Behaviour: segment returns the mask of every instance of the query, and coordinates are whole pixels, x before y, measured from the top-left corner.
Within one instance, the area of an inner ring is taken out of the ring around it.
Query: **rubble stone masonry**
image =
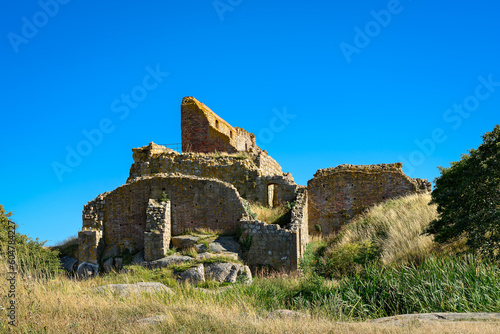
[[[402,168],[402,163],[366,165],[341,165],[337,167],[318,170],[313,179],[308,182],[309,206],[309,233],[315,233],[318,227],[324,235],[338,231],[341,226],[349,222],[357,215],[364,211],[367,207],[384,201],[393,198],[413,193],[418,193],[431,191],[431,184],[427,180],[413,179],[404,174]]]
[[[236,189],[231,185],[219,180],[195,177],[196,176],[158,174],[154,176],[138,178],[110,192],[99,195],[95,200],[90,202],[84,207],[83,216],[84,226],[79,235],[80,262],[99,262],[101,254],[109,254],[112,248],[121,253],[128,250],[131,254],[145,248],[145,232],[150,232],[152,227],[147,227],[148,205],[151,199],[159,199],[164,191],[171,203],[171,235],[178,235],[190,230],[201,228],[208,228],[228,233],[236,234],[241,219],[247,215],[243,202]],[[90,236],[88,231],[94,231],[95,237]],[[149,215],[153,215],[150,206]],[[165,219],[166,224],[167,216],[158,220]]]
[[[283,269],[289,271],[298,269],[300,259],[303,257],[306,246],[309,240],[308,233],[307,198],[307,192],[305,188],[301,188],[298,193],[297,199],[292,210],[292,216],[290,224],[283,228],[276,224],[269,224],[254,220],[244,221],[242,227],[242,234],[239,240],[243,243],[250,247],[245,253],[245,261],[252,266],[267,266],[277,269]]]
[[[144,233],[144,257],[145,261],[151,261],[163,258],[169,249],[171,238],[171,202],[168,200],[164,202],[161,202],[154,199],[149,199],[149,200],[146,212],[146,229]]]
[[[242,197],[248,200],[261,203],[265,206],[268,202],[270,184],[276,190],[272,195],[275,203],[284,202],[291,202],[295,200],[297,190],[299,186],[295,183],[291,174],[282,172],[280,165],[264,151],[239,155],[201,154],[197,153],[185,153],[181,154],[151,142],[148,146],[132,149],[134,161],[131,167],[128,182],[132,181],[136,178],[144,176],[150,176],[160,173],[180,173],[186,175],[195,175],[201,177],[218,179],[231,184],[235,186]]]

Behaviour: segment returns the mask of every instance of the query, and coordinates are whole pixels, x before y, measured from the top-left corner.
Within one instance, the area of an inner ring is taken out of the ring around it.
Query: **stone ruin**
[[[316,172],[313,179],[308,181],[309,223],[309,233],[321,232],[327,234],[337,232],[341,226],[348,223],[367,208],[375,204],[394,198],[413,193],[422,193],[431,191],[431,185],[427,180],[410,178],[402,172],[402,163],[395,163],[391,164],[367,165],[341,165],[334,168],[321,169]]]
[[[309,182],[307,188],[296,184],[291,174],[283,172],[280,165],[265,151],[257,146],[254,135],[241,128],[233,127],[203,104],[192,97],[184,97],[181,106],[182,154],[155,143],[133,150],[133,163],[126,183],[115,190],[101,194],[83,208],[83,229],[78,233],[79,245],[78,262],[100,265],[109,258],[123,253],[134,254],[143,251],[145,262],[163,258],[171,245],[171,238],[198,229],[209,229],[238,236],[243,248],[245,262],[252,266],[267,266],[288,271],[297,269],[311,233],[333,233],[369,206],[401,195],[430,191],[430,183],[425,180],[410,178],[402,173],[402,163],[367,166],[346,165],[319,170]],[[283,225],[269,224],[254,220],[248,201],[271,207],[293,202],[289,223]]]

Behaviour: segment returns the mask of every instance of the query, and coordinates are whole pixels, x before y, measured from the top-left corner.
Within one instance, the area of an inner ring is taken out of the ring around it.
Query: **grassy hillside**
[[[309,255],[309,262],[313,259],[316,272],[323,276],[339,279],[349,274],[360,273],[367,264],[376,262],[380,266],[389,266],[411,264],[418,264],[431,256],[453,256],[466,250],[465,245],[465,240],[459,240],[452,244],[441,246],[435,243],[431,236],[423,235],[423,231],[437,215],[436,205],[429,205],[431,198],[430,194],[414,194],[394,200],[390,200],[370,208],[356,220],[342,228],[338,235],[331,238],[326,242],[319,241],[311,245],[313,256]]]

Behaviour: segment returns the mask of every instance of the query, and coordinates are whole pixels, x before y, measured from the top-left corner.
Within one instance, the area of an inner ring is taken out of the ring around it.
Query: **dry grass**
[[[428,205],[431,199],[430,194],[416,194],[382,203],[371,208],[354,222],[344,228],[336,239],[332,247],[339,247],[349,244],[364,242],[369,242],[379,247],[381,262],[386,265],[405,262],[411,259],[426,258],[436,247],[431,236],[422,235],[423,230],[431,221],[437,217],[436,205]]]
[[[269,224],[274,224],[285,225],[290,222],[290,217],[289,217],[291,210],[286,207],[285,205],[281,204],[278,206],[272,208],[265,206],[263,206],[257,203],[249,203],[252,211],[256,214],[256,219],[262,222],[265,222]]]
[[[240,160],[248,160],[246,159],[252,160],[253,158],[251,154],[247,152],[239,152],[233,153],[223,152],[219,152],[215,151],[217,152],[206,153],[198,152],[184,152],[186,153],[194,155],[203,157],[224,158],[226,157],[235,159]]]
[[[268,318],[268,312],[252,307],[252,299],[237,299],[238,292],[229,290],[214,294],[201,292],[189,286],[173,286],[175,294],[143,294],[126,297],[95,292],[93,288],[97,286],[110,283],[109,278],[101,277],[92,280],[78,281],[59,276],[51,281],[34,281],[27,279],[20,279],[17,286],[17,311],[18,327],[9,327],[2,317],[0,328],[2,332],[23,333],[164,333],[168,332],[181,333],[326,333],[330,332],[359,333],[498,333],[498,325],[485,323],[464,323],[423,325],[415,323],[404,327],[383,324],[361,323],[341,323],[318,316],[303,318]],[[140,324],[137,320],[157,315],[165,316],[164,320],[157,324]],[[5,305],[6,284],[0,284],[2,305]],[[122,275],[121,282],[131,276]]]

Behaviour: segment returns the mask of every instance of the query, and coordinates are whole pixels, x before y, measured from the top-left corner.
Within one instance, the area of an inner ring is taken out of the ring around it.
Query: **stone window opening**
[[[217,119],[215,122],[215,126],[218,130],[219,128],[219,122]]]
[[[233,138],[233,134],[231,130],[230,132],[230,138],[232,139]]]

